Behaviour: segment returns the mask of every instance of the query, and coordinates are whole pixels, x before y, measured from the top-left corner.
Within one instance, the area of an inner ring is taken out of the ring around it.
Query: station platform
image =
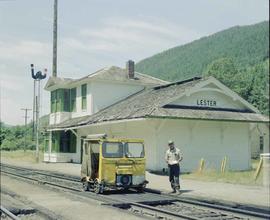
[[[204,200],[224,202],[237,205],[238,204],[243,205],[263,207],[270,207],[270,189],[261,186],[257,186],[217,182],[199,181],[195,180],[183,179],[180,177],[181,190],[181,194],[177,196],[188,198],[196,198]],[[80,170],[81,164],[67,163],[47,163],[43,162],[39,163],[21,162],[17,160],[13,160],[9,159],[1,158],[1,163],[30,168],[43,170],[47,170],[80,177]],[[149,182],[147,188],[158,190],[164,193],[168,193],[171,191],[169,182],[168,177],[147,172],[146,173],[146,178]]]

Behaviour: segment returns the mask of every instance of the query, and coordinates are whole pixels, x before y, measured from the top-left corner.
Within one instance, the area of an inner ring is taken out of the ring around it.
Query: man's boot
[[[173,181],[171,181],[171,186],[172,190],[171,193],[176,193],[176,190],[175,185]]]
[[[174,183],[175,187],[174,187],[177,192],[177,194],[180,194],[180,190],[179,177],[175,177],[174,180],[175,180]]]

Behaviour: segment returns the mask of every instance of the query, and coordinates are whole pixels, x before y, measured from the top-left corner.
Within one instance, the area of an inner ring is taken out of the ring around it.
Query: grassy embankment
[[[1,162],[6,159],[7,160],[19,160],[23,162],[27,162],[34,163],[36,162],[35,151],[31,150],[27,150],[24,152],[23,150],[9,151],[5,151],[1,150]],[[43,161],[43,153],[41,150],[39,153],[39,161]]]
[[[209,169],[204,170],[201,172],[195,172],[187,174],[182,174],[181,178],[186,179],[198,180],[205,181],[221,182],[237,184],[254,185],[262,185],[262,171],[260,174],[257,179],[256,181],[254,178],[254,174],[255,176],[256,169],[259,163],[259,160],[252,160],[252,167],[250,170],[242,171],[233,171],[227,170],[223,173],[222,174],[219,170]]]

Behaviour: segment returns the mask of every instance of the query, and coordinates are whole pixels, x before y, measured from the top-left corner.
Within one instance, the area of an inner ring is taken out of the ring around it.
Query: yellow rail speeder
[[[86,191],[90,190],[99,193],[103,193],[107,189],[123,189],[134,188],[142,192],[148,182],[145,178],[145,163],[146,161],[143,140],[138,139],[118,138],[109,138],[105,135],[88,135],[83,141],[83,153],[81,171],[81,180],[83,184],[83,189]]]

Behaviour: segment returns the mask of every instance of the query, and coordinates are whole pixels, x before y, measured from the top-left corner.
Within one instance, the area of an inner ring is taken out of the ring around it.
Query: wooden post
[[[222,173],[223,168],[224,164],[224,157],[221,162],[220,172]]]
[[[199,172],[201,173],[203,171],[205,163],[205,161],[202,157],[200,161]]]
[[[58,4],[58,0],[54,0],[54,9],[53,26],[53,60],[52,73],[53,77],[57,77],[57,20]]]
[[[222,161],[221,164],[221,173],[224,173],[226,168],[227,161],[227,157],[225,156]]]
[[[261,156],[258,166],[254,175],[254,179],[255,181],[258,177],[260,173],[262,166],[263,162],[263,158]]]

